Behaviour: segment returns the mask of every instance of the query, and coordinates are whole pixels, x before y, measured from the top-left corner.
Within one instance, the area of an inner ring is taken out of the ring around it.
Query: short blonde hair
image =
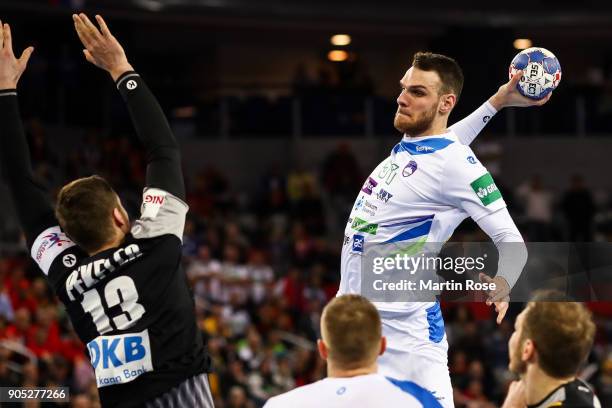
[[[381,321],[378,311],[370,301],[359,295],[344,295],[335,298],[324,308],[321,322],[322,336],[328,350],[328,358],[343,369],[351,369],[374,361],[379,354],[382,331]]]

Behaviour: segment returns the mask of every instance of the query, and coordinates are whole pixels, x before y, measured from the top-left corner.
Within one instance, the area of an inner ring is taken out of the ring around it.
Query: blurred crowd
[[[323,306],[337,291],[343,226],[368,169],[362,169],[346,143],[333,151],[317,170],[296,167],[287,172],[272,165],[249,192],[237,191],[221,170],[205,166],[201,172],[187,176],[189,213],[184,236],[184,268],[193,288],[199,328],[206,336],[215,371],[209,379],[217,407],[238,408],[259,408],[269,397],[325,377],[325,364],[318,356],[315,345]],[[84,349],[70,325],[64,309],[58,304],[41,274],[29,260],[23,244],[20,251],[3,251],[0,260],[0,386],[29,385],[70,387],[74,407],[97,406],[95,379]],[[445,304],[443,308],[450,347],[449,364],[458,406],[473,408],[498,406],[512,377],[507,368],[507,343],[513,328],[513,318],[522,306],[515,303],[502,325],[496,326],[491,309],[482,304]],[[145,167],[143,154],[126,138],[98,138],[92,135],[59,156],[50,149],[42,123],[30,120],[27,128],[37,175],[55,193],[63,181],[95,173],[106,177],[118,192],[132,217],[138,214]],[[606,239],[606,215],[610,207],[608,200],[592,193],[578,174],[567,191],[554,195],[537,176],[515,189],[504,187],[504,195],[527,240],[580,240]],[[598,324],[597,343],[582,376],[594,385],[604,404],[612,398],[612,358],[609,337],[612,333],[612,320],[608,307],[593,304]],[[478,230],[468,222],[458,230],[455,240],[473,239]],[[4,230],[3,240],[19,242],[19,235]]]

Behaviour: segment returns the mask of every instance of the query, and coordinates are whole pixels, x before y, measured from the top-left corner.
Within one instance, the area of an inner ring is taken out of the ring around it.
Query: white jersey
[[[441,407],[431,393],[410,381],[400,381],[387,378],[380,374],[371,374],[345,378],[326,378],[317,382],[297,388],[284,394],[271,398],[264,406],[264,408],[337,407],[353,407],[368,408],[372,407],[405,408],[434,408]]]
[[[416,138],[405,137],[392,150],[390,156],[381,162],[366,180],[355,202],[346,227],[341,262],[341,278],[339,294],[361,293],[361,254],[371,245],[392,243],[405,248],[426,243],[438,243],[440,247],[448,240],[458,225],[469,216],[476,221],[507,206],[487,169],[477,159],[470,147],[461,144],[453,130],[449,130],[446,134]],[[423,304],[404,302],[379,302],[375,305],[381,310],[412,310],[432,307],[433,303],[427,301]]]

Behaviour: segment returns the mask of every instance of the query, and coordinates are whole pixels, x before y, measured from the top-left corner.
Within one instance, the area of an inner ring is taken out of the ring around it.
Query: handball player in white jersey
[[[400,81],[401,92],[397,99],[398,108],[394,121],[395,128],[404,134],[401,140],[367,178],[358,194],[346,227],[341,260],[341,280],[338,294],[365,293],[361,285],[362,275],[373,270],[362,270],[362,258],[365,251],[377,245],[393,244],[401,248],[430,243],[434,245],[446,242],[460,223],[470,216],[497,246],[499,253],[498,274],[493,278],[481,274],[483,281],[495,284],[496,289],[490,292],[487,303],[496,305],[498,324],[506,313],[508,295],[526,263],[527,253],[521,236],[508,212],[504,201],[491,176],[468,146],[496,112],[507,106],[532,106],[544,104],[551,96],[537,102],[521,96],[515,88],[522,73],[516,75],[474,113],[451,127],[447,127],[448,118],[460,95],[463,85],[462,70],[452,58],[437,54],[418,52],[414,57],[412,65]],[[453,394],[447,363],[448,347],[439,302],[394,302],[374,302],[381,315],[384,335],[387,339],[387,352],[378,359],[381,374],[401,380],[410,380],[429,390],[444,407],[453,407]],[[507,242],[519,243],[508,246],[500,245]]]
[[[374,305],[365,298],[358,295],[347,295],[334,298],[324,309],[321,319],[321,338],[317,344],[320,356],[327,362],[328,377],[317,382],[303,386],[268,400],[264,408],[299,408],[303,407],[350,408],[356,407],[363,408],[383,407],[388,408],[440,408],[440,405],[430,392],[412,382],[388,378],[377,372],[377,357],[385,352],[386,340],[381,334],[382,330],[380,317]]]

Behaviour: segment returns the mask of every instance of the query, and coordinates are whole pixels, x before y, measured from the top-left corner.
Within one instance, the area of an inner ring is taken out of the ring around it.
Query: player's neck
[[[124,237],[123,235],[118,235],[111,241],[110,241],[101,247],[93,251],[89,252],[89,256],[93,256],[99,253],[112,248],[115,248],[119,246],[123,243]]]
[[[376,361],[372,364],[368,366],[361,367],[354,369],[343,369],[334,365],[332,361],[327,360],[327,373],[329,378],[346,378],[377,373],[378,367]]]
[[[535,365],[530,365],[528,368],[524,378],[526,402],[529,406],[540,402],[558,387],[575,379],[575,376],[560,379],[551,377],[545,373],[540,368]]]

